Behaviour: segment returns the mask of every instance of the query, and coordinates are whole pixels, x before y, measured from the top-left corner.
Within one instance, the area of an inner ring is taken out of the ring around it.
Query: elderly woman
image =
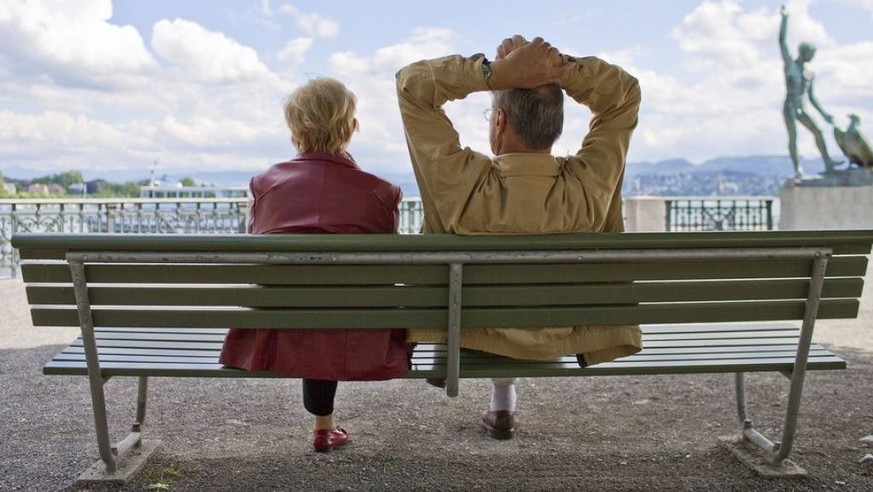
[[[299,154],[290,161],[277,164],[252,179],[250,185],[252,199],[248,231],[253,234],[310,233],[397,233],[399,218],[398,206],[403,194],[398,187],[360,169],[346,150],[358,124],[355,115],[356,98],[341,82],[328,78],[316,78],[293,92],[284,105],[285,118],[291,133],[291,139]],[[252,371],[268,370],[279,374],[303,378],[303,400],[305,408],[315,416],[313,444],[316,451],[324,452],[348,442],[347,432],[335,424],[333,417],[334,399],[339,381],[382,380],[398,377],[407,371],[412,345],[405,343],[405,330],[277,330],[233,328],[227,334],[219,360],[225,365]]]

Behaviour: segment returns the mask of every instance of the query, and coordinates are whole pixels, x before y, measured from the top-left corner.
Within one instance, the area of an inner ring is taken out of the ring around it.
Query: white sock
[[[514,383],[507,384],[494,384],[493,387],[489,410],[492,411],[496,411],[507,410],[511,412],[514,412],[516,408],[516,392]]]

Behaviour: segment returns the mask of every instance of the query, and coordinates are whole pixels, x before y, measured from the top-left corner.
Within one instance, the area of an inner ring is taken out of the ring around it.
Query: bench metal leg
[[[132,426],[131,433],[123,440],[113,447],[113,452],[117,457],[124,456],[130,449],[142,447],[143,430],[145,422],[147,394],[148,377],[138,377],[138,384],[136,414],[136,420]]]
[[[130,434],[113,447],[109,432],[104,387],[109,378],[104,378],[100,366],[90,302],[85,276],[85,270],[83,261],[69,261],[81,330],[88,371],[88,375],[99,455],[105,466],[105,473],[110,476],[115,474],[118,468],[118,458],[123,456],[133,448],[139,448],[142,444],[142,428],[146,413],[147,377],[139,377],[136,412],[136,420]]]
[[[460,354],[460,335],[462,290],[463,282],[463,266],[459,263],[452,263],[450,266],[448,319],[447,344],[447,361],[446,392],[449,397],[456,397],[459,392]]]
[[[738,420],[742,427],[742,431],[744,438],[754,443],[772,457],[773,452],[779,447],[778,443],[772,443],[769,439],[754,428],[752,422],[749,418],[746,405],[745,380],[745,373],[736,373],[735,378],[737,413]]]
[[[136,418],[135,425],[143,426],[145,422],[146,412],[147,397],[148,377],[143,376],[138,379],[138,389],[136,413]]]
[[[98,448],[101,460],[105,463],[107,472],[114,473],[117,465],[117,461],[111,445],[108,428],[108,423],[103,385],[105,381],[101,373],[89,297],[86,281],[84,263],[80,261],[69,261],[83,341],[83,346],[86,356],[92,404]]]
[[[745,382],[745,373],[739,372],[735,374],[735,384],[736,400],[738,421],[744,424],[749,421],[748,419],[746,403]]]
[[[736,373],[736,398],[738,415],[744,437],[766,452],[774,466],[781,466],[789,456],[794,444],[808,357],[816,318],[820,301],[825,271],[830,253],[823,253],[815,256],[803,322],[792,372],[788,375],[790,379],[790,387],[782,433],[782,442],[773,442],[754,428],[747,414],[746,405],[744,373]]]

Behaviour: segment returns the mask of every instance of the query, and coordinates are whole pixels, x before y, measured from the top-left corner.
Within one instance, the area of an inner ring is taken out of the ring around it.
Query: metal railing
[[[147,233],[162,234],[185,233],[214,234],[241,233],[245,231],[247,198],[214,198],[210,199],[178,198],[174,199],[117,198],[113,199],[40,199],[0,200],[0,276],[16,275],[19,261],[9,241],[15,232],[106,233]],[[774,228],[773,211],[774,197],[687,197],[683,198],[665,198],[666,210],[666,231],[757,230],[770,230]],[[423,208],[420,198],[409,198],[402,201],[400,208],[400,233],[415,234],[420,232],[423,220]]]
[[[50,233],[126,233],[172,234],[176,233],[199,234],[232,234],[246,232],[246,222],[247,198],[178,198],[174,199],[115,198],[111,199],[30,199],[0,200],[0,276],[16,276],[19,260],[10,243],[12,235],[19,232]],[[420,198],[403,199],[400,209],[400,232],[407,234],[419,233],[422,224],[423,210]]]
[[[775,197],[694,197],[686,198],[665,199],[666,209],[666,231],[672,231],[770,230],[774,229],[773,208]]]

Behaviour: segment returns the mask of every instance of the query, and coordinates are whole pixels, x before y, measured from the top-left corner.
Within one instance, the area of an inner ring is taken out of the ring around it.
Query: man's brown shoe
[[[487,411],[483,413],[481,420],[482,425],[491,437],[503,440],[510,439],[514,436],[515,428],[514,416],[511,411],[504,410],[499,411]]]

